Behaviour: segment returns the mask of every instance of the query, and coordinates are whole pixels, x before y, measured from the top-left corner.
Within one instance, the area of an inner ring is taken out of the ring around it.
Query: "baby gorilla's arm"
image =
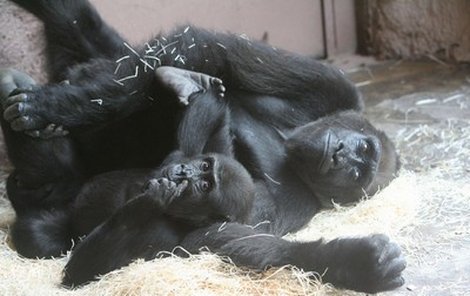
[[[103,274],[126,265],[136,258],[153,259],[159,251],[171,251],[180,241],[186,232],[184,228],[169,221],[163,216],[164,212],[173,199],[179,197],[188,185],[186,181],[177,185],[165,178],[151,179],[144,187],[142,194],[132,199],[116,212],[107,220],[94,229],[77,247],[73,252],[71,257],[65,268],[63,284],[69,286],[77,286],[93,280],[98,274]]]

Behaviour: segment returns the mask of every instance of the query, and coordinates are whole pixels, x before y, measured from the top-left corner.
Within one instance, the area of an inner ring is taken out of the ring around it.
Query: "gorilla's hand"
[[[38,130],[26,131],[24,132],[28,135],[35,138],[48,139],[65,136],[69,134],[69,131],[65,130],[62,126],[53,124],[49,124],[43,129]]]
[[[36,87],[36,83],[31,77],[26,74],[13,69],[0,69],[0,101],[3,112],[3,116],[11,125],[12,129],[18,131],[44,128],[45,124],[33,111],[30,103],[31,99],[31,95],[29,95]]]
[[[346,288],[372,293],[394,289],[403,285],[405,281],[401,275],[406,266],[405,260],[398,245],[390,241],[388,237],[380,234],[376,234],[363,238],[351,238],[337,239],[330,242],[325,245],[327,256],[325,256],[327,269],[324,279],[337,285]]]
[[[181,195],[188,186],[188,181],[185,180],[178,184],[165,178],[161,178],[157,179],[154,178],[149,180],[144,186],[143,191],[143,195],[149,198],[153,199],[158,203],[160,208],[165,209],[170,205],[173,200]]]
[[[224,97],[225,88],[221,79],[210,76],[205,74],[167,66],[163,66],[155,69],[156,76],[162,83],[175,92],[181,104],[188,105],[192,95],[211,90],[215,92],[218,97]]]
[[[38,106],[41,100],[36,94],[34,90],[17,88],[7,98],[2,101],[2,106],[4,111],[3,115],[5,120],[11,124],[11,128],[16,131],[26,131],[41,130],[45,128],[47,124],[47,122],[40,114]]]
[[[34,96],[34,90],[38,88],[34,80],[26,74],[13,69],[0,69],[0,102],[5,120],[10,122],[12,129],[18,131],[24,131],[30,136],[43,139],[48,139],[56,137],[60,137],[68,134],[68,131],[64,130],[62,126],[50,123],[46,126],[47,122],[40,117],[35,106],[36,101],[31,100]]]

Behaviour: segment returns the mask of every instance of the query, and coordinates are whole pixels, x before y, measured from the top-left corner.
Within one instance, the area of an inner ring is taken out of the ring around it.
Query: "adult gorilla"
[[[45,23],[51,74],[56,81],[67,79],[67,83],[55,84],[17,91],[2,102],[5,120],[2,124],[10,157],[16,170],[9,178],[8,193],[18,215],[18,223],[28,220],[39,209],[49,209],[49,223],[56,218],[51,210],[65,207],[74,199],[84,180],[98,173],[116,169],[157,166],[173,147],[180,106],[174,98],[178,93],[155,80],[152,69],[163,65],[189,69],[222,78],[227,88],[226,98],[230,108],[235,158],[245,166],[257,184],[257,193],[250,223],[269,221],[256,229],[236,223],[227,223],[223,232],[217,223],[188,235],[181,243],[192,252],[206,245],[213,251],[230,256],[237,263],[262,268],[268,265],[294,264],[303,268],[322,272],[326,269],[325,279],[338,286],[370,292],[392,289],[404,283],[401,274],[405,264],[397,246],[381,235],[355,239],[339,239],[329,242],[291,243],[277,237],[300,228],[319,210],[321,204],[327,205],[332,198],[338,201],[354,201],[363,189],[371,193],[390,180],[397,167],[397,157],[387,138],[354,112],[339,112],[346,110],[360,111],[362,104],[354,87],[336,70],[310,59],[291,54],[233,35],[212,33],[191,27],[183,27],[165,37],[161,35],[142,49],[133,49],[105,24],[87,1],[35,1],[17,0],[16,2],[40,17]],[[67,158],[46,152],[47,157],[37,157],[36,151],[44,149],[43,141],[23,135],[23,131],[32,136],[45,138],[51,134],[50,123],[54,123],[52,135],[64,133],[62,127],[71,133],[65,138],[51,139],[67,149]],[[6,74],[3,79],[13,79],[7,86],[22,84],[14,81],[17,76]],[[183,86],[198,90],[197,83]],[[184,94],[180,101],[186,102]]]

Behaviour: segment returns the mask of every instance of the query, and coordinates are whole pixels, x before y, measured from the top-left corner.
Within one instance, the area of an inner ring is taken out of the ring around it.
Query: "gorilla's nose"
[[[184,178],[184,179],[193,177],[194,173],[193,169],[186,165],[182,164],[180,165],[175,167],[173,173],[174,176],[178,178]]]

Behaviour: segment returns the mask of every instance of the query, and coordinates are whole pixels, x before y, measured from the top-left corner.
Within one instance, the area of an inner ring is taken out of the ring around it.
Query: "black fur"
[[[41,199],[30,212],[28,200],[35,200],[46,184],[56,192],[64,191],[99,173],[119,169],[157,167],[177,144],[176,136],[178,128],[199,133],[208,148],[228,152],[247,169],[255,183],[256,192],[247,222],[251,227],[232,222],[199,228],[189,235],[176,230],[186,224],[170,219],[162,219],[160,204],[148,199],[141,199],[119,205],[117,201],[110,201],[117,210],[106,222],[95,228],[91,222],[87,227],[93,231],[79,246],[68,265],[64,282],[70,285],[90,280],[92,276],[126,264],[136,257],[153,258],[156,250],[169,249],[179,243],[196,253],[203,245],[218,253],[229,256],[237,263],[257,268],[290,264],[321,273],[327,269],[325,278],[337,286],[370,292],[393,289],[403,284],[401,273],[405,264],[398,247],[383,236],[372,236],[355,239],[340,239],[327,243],[321,242],[299,243],[283,241],[279,236],[302,227],[321,207],[336,196],[341,201],[353,201],[360,197],[355,193],[351,196],[337,196],[351,193],[348,189],[358,184],[351,181],[351,173],[361,170],[373,177],[361,183],[361,189],[374,190],[391,179],[397,168],[397,156],[388,139],[351,111],[361,111],[362,103],[354,86],[337,70],[314,60],[296,55],[230,34],[221,34],[184,26],[164,36],[157,36],[159,44],[152,41],[149,46],[166,47],[158,55],[161,65],[197,71],[222,79],[227,89],[223,105],[213,101],[200,109],[190,106],[182,122],[179,115],[183,108],[177,98],[177,93],[159,80],[148,66],[149,60],[142,61],[148,46],[131,50],[117,34],[104,24],[87,1],[15,1],[44,20],[50,58],[50,70],[56,80],[68,79],[70,83],[54,84],[21,90],[2,100],[5,119],[2,124],[5,133],[13,135],[6,142],[15,169],[15,185],[26,193],[21,195],[22,203],[14,203],[19,225],[36,215],[38,209],[68,211],[73,195],[64,194],[64,199]],[[219,128],[210,135],[205,129],[200,115],[219,106],[227,112]],[[63,127],[71,135],[45,140],[25,137],[21,132],[38,135],[51,123]],[[59,162],[51,146],[54,142],[74,148],[60,154]],[[323,185],[305,177],[319,174],[327,180]],[[366,142],[374,147],[365,154],[355,146]],[[336,141],[330,144],[331,135],[342,134],[344,129],[351,131],[351,136],[332,138]],[[43,181],[33,186],[27,185],[32,175]],[[163,163],[170,163],[180,155],[176,151]],[[43,163],[53,168],[42,171],[34,170]],[[128,55],[118,69],[115,61]],[[149,221],[156,229],[140,228]],[[309,159],[307,166],[299,165],[299,159]],[[30,246],[26,254],[34,254],[34,246]],[[85,268],[79,261],[96,265]],[[329,128],[329,120],[340,122]],[[122,79],[136,73],[138,78]],[[21,244],[24,240],[15,240],[15,244]],[[189,230],[197,225],[190,223]]]

